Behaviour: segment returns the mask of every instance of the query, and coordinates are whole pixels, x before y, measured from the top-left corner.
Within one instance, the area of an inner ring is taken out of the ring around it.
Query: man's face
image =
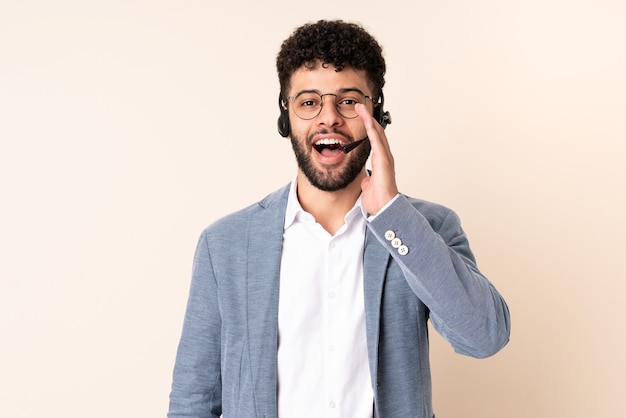
[[[371,149],[368,140],[346,155],[340,148],[336,149],[327,145],[337,143],[344,145],[366,137],[365,129],[360,117],[350,119],[342,116],[335,105],[335,95],[322,96],[323,105],[320,114],[309,120],[302,120],[294,111],[294,100],[289,100],[290,137],[299,168],[313,186],[325,191],[336,191],[344,189],[356,179],[363,170]],[[345,67],[337,73],[332,65],[325,68],[319,64],[313,69],[301,68],[292,75],[289,96],[295,96],[302,91],[314,91],[321,95],[332,94],[351,89],[357,90],[368,96],[372,95],[366,81],[364,72]],[[373,108],[370,99],[366,99],[366,104],[371,113]]]

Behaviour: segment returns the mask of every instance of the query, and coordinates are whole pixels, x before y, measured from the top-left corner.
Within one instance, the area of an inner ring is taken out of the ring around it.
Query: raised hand
[[[354,107],[364,124],[372,149],[371,161],[372,169],[372,175],[364,178],[361,184],[362,193],[361,198],[364,209],[373,216],[398,194],[398,190],[395,177],[394,159],[392,154],[383,128],[372,116],[364,104],[358,104]]]

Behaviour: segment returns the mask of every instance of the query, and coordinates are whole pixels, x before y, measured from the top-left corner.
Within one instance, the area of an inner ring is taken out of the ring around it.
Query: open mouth
[[[331,155],[339,152],[343,153],[344,148],[340,141],[336,139],[322,139],[314,143],[314,147],[319,154],[326,155]]]
[[[317,152],[323,155],[333,153],[337,150],[339,150],[345,154],[350,152],[369,139],[367,136],[362,139],[353,142],[346,145],[342,145],[339,141],[333,140],[321,140],[314,144],[314,148],[318,151]]]

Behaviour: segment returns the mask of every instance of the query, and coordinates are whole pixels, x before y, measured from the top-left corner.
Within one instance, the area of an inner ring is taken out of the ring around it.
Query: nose
[[[316,121],[318,125],[331,126],[336,126],[342,124],[344,120],[338,111],[336,104],[336,96],[333,94],[326,94],[322,96],[322,102],[321,109]]]

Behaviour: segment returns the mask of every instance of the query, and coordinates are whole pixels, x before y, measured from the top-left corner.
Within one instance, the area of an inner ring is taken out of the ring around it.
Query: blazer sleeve
[[[205,231],[200,238],[194,258],[192,280],[183,327],[182,335],[179,344],[174,368],[168,418],[179,418],[220,417],[222,410],[220,359],[221,355],[221,320],[218,301],[218,291]]]
[[[451,210],[442,206],[411,199],[401,195],[367,225],[382,245],[386,247],[395,261],[399,264],[410,287],[417,297],[429,308],[431,320],[435,329],[450,343],[456,352],[478,358],[488,357],[496,353],[510,340],[510,314],[505,301],[488,279],[480,273],[457,215]]]

